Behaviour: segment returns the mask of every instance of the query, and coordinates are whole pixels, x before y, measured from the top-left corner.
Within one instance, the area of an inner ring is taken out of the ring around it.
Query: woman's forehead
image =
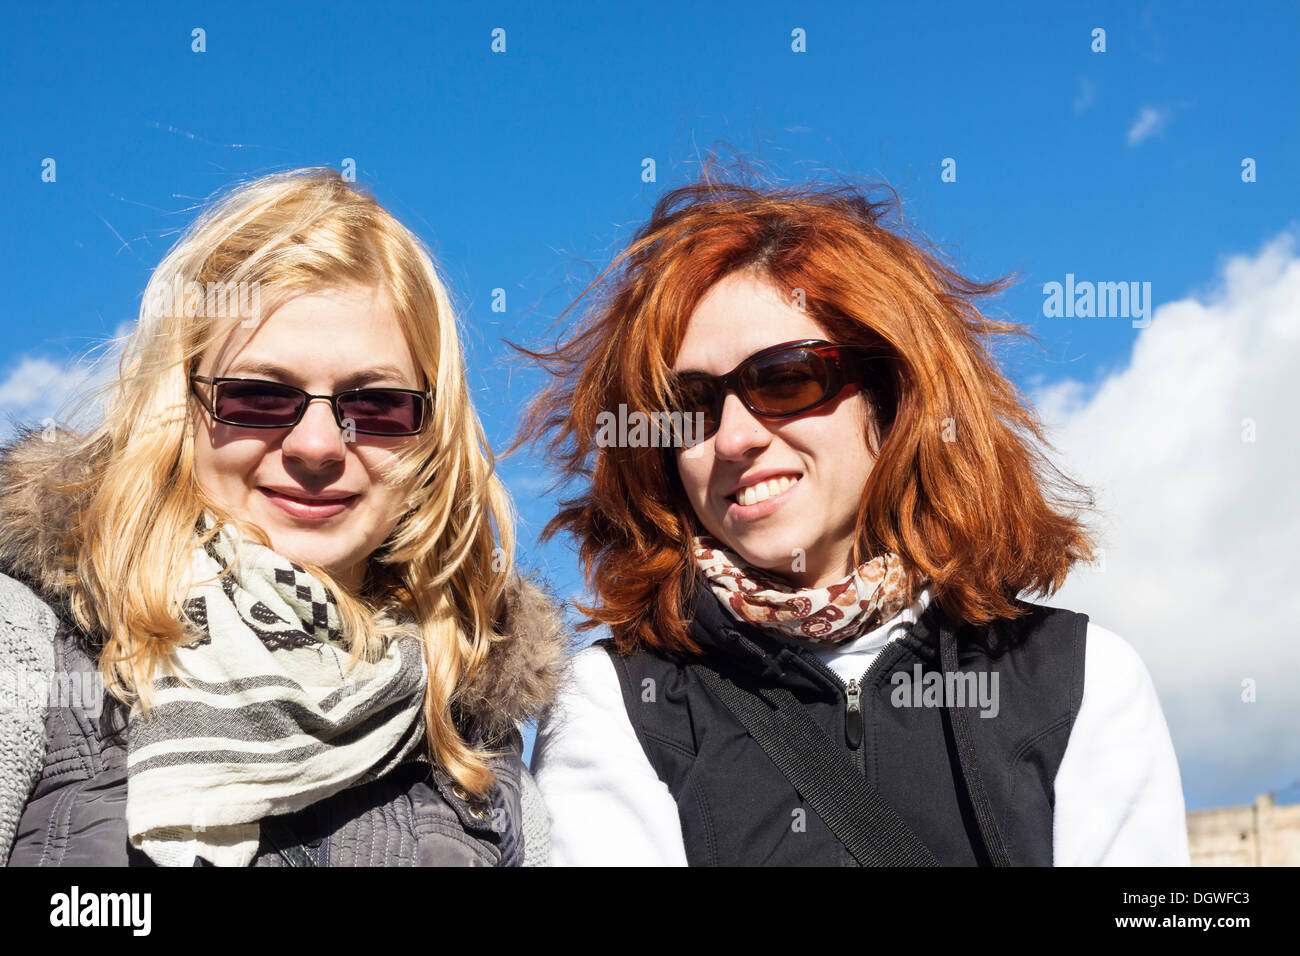
[[[701,299],[689,318],[673,366],[676,372],[699,371],[711,374],[723,374],[757,351],[786,342],[803,339],[826,338],[826,332],[807,312],[798,307],[802,302],[799,296],[787,296],[770,281],[750,273],[735,273],[719,281]]]
[[[224,337],[209,349],[200,365],[230,375],[237,368],[245,375],[286,380],[292,376],[320,377],[325,374],[351,374],[363,369],[383,371],[404,379],[416,376],[417,366],[397,316],[387,298],[376,290],[357,289],[304,293],[287,300],[256,323],[235,323]]]

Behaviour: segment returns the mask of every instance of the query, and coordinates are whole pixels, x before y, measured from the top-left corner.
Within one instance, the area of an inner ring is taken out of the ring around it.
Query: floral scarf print
[[[883,553],[861,564],[843,580],[822,588],[797,588],[770,572],[748,565],[715,538],[706,535],[694,537],[694,553],[696,564],[720,602],[737,620],[749,622],[771,632],[816,645],[835,645],[857,638],[889,620],[916,600],[901,558],[892,552]]]

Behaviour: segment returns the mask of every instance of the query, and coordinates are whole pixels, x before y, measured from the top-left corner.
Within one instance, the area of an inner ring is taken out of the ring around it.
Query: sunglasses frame
[[[431,389],[422,391],[395,387],[379,386],[366,386],[349,389],[330,395],[314,395],[301,388],[286,383],[263,379],[232,377],[208,377],[195,374],[189,377],[191,388],[201,405],[216,422],[240,428],[279,429],[296,427],[300,423],[312,400],[325,399],[329,401],[337,424],[341,430],[346,428],[338,402],[344,396],[371,391],[394,392],[419,396],[423,401],[419,404],[420,414],[418,426],[414,431],[392,432],[380,432],[354,427],[355,433],[386,437],[407,437],[421,434],[427,426],[433,398]],[[221,418],[215,411],[216,392],[219,385],[229,382],[239,382],[269,385],[296,392],[305,397],[293,421],[285,424],[245,424]],[[199,389],[195,387],[196,383],[207,384],[212,391],[206,401]]]
[[[719,376],[712,376],[699,372],[689,372],[674,376],[674,380],[687,377],[711,381],[714,387],[712,418],[718,423],[713,429],[700,436],[700,440],[706,440],[716,433],[720,426],[727,393],[735,393],[746,409],[757,418],[777,421],[796,418],[832,401],[849,383],[862,385],[865,373],[855,376],[845,366],[848,352],[860,357],[885,355],[882,351],[864,346],[839,345],[820,339],[805,339],[775,345],[753,353],[729,372]],[[786,351],[813,352],[824,360],[828,374],[827,389],[824,395],[813,403],[794,411],[776,414],[763,413],[754,407],[741,384],[741,377],[745,370],[755,362]]]

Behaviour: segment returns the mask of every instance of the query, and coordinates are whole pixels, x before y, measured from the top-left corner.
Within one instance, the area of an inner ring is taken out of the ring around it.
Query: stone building
[[[1254,805],[1193,811],[1186,814],[1192,866],[1300,866],[1300,803],[1277,806],[1271,793],[1257,796]]]

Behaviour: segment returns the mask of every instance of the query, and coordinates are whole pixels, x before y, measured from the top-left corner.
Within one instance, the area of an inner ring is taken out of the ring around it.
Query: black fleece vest
[[[691,635],[702,645],[708,665],[746,688],[783,686],[795,695],[943,865],[988,865],[991,840],[1001,841],[1011,865],[1052,865],[1053,783],[1082,699],[1087,616],[1021,601],[1025,616],[986,627],[955,626],[933,601],[907,632],[882,649],[854,693],[809,650],[732,618],[697,576]],[[688,668],[696,658],[641,651],[623,657],[602,640],[615,663],[629,717],[648,759],[677,802],[687,858],[690,865],[855,865],[847,851],[729,711]],[[940,640],[956,641],[959,680],[945,680],[940,657]],[[954,708],[963,698],[937,689],[947,685],[968,691],[964,706],[969,740],[954,732]],[[991,811],[997,836],[979,823],[975,806],[982,793]],[[982,684],[986,702],[996,699],[996,714],[973,693]],[[861,709],[855,714],[848,704],[854,697]]]

